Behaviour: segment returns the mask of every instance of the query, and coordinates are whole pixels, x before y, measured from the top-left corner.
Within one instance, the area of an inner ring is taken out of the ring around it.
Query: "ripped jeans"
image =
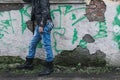
[[[39,30],[39,26],[36,26],[35,28],[34,35],[29,45],[29,51],[27,57],[28,58],[34,58],[36,51],[37,44],[41,41],[42,41],[42,44],[46,54],[46,61],[49,62],[53,61],[53,54],[51,44],[51,38],[50,34],[51,36],[51,31],[53,27],[53,23],[52,22],[48,22],[44,28],[43,33],[40,33]]]

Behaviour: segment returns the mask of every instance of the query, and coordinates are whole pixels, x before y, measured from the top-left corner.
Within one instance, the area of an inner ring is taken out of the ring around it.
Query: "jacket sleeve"
[[[39,10],[40,12],[38,13],[42,13],[41,14],[40,18],[41,16],[41,20],[39,21],[39,25],[40,27],[44,27],[46,25],[46,21],[50,12],[50,7],[49,0],[40,0],[40,6],[41,10]]]

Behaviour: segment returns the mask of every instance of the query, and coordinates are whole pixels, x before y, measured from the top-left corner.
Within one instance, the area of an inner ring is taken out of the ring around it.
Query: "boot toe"
[[[42,71],[37,75],[40,76],[49,75],[54,71],[50,69],[46,69]]]

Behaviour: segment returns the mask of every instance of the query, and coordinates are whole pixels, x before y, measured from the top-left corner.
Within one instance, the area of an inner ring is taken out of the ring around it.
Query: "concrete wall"
[[[102,52],[106,53],[106,59],[110,64],[115,65],[120,65],[120,5],[118,1],[112,1],[104,0],[105,5],[101,3],[101,5],[105,7],[97,8],[91,5],[86,6],[86,4],[51,4],[51,16],[52,16],[55,27],[52,31],[51,36],[52,34],[52,47],[55,55],[59,54],[62,50],[73,50],[78,45],[79,45],[84,48],[88,48],[91,54],[95,53],[97,50],[101,50]],[[0,4],[0,52],[0,56],[6,55],[9,56],[20,56],[23,58],[25,58],[27,54],[29,45],[29,41],[30,41],[33,35],[26,23],[30,19],[30,15],[31,7],[29,4],[12,4],[12,7],[11,4]],[[39,57],[44,58],[45,56],[42,47],[41,43],[40,42],[37,48],[37,52],[36,57]],[[95,14],[90,14],[91,9],[95,9],[93,13]],[[96,10],[101,10],[100,12]],[[99,12],[100,14],[97,13]]]
[[[82,3],[86,0],[50,0],[50,3]],[[26,3],[22,1],[24,0],[0,0],[0,3]]]

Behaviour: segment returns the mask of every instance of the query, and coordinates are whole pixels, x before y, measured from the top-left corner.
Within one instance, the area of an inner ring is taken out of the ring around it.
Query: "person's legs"
[[[51,43],[50,33],[48,33],[44,32],[43,35],[43,45],[46,55],[46,61],[49,62],[53,61],[53,54],[52,50]]]
[[[16,67],[19,69],[32,69],[33,66],[32,65],[33,59],[35,55],[36,49],[37,44],[38,44],[41,39],[41,37],[39,31],[39,27],[37,25],[35,28],[34,35],[29,45],[29,49],[28,54],[26,58],[26,62],[23,64]]]
[[[51,43],[51,32],[52,26],[53,28],[52,22],[50,22],[45,26],[42,38],[43,45],[46,55],[46,61],[48,62],[52,62],[53,60],[53,55]]]
[[[28,53],[27,58],[34,58],[36,50],[37,45],[41,39],[41,36],[39,31],[39,27],[37,25],[35,29],[34,35],[29,45],[29,49]]]
[[[39,76],[46,75],[47,75],[53,72],[53,54],[51,44],[51,31],[53,27],[53,26],[52,22],[50,22],[44,27],[44,31],[42,36],[42,40],[45,51],[46,55],[46,69],[41,72],[40,72]]]

